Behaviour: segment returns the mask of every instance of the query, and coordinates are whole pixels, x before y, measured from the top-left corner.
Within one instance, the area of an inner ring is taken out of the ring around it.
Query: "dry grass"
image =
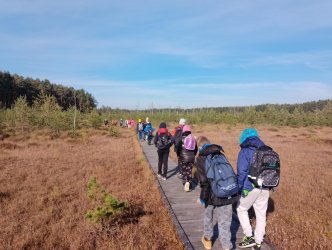
[[[0,249],[180,249],[184,248],[176,233],[168,212],[164,207],[152,173],[145,162],[137,142],[129,130],[121,130],[122,136],[118,138],[109,137],[109,133],[94,131],[86,131],[76,138],[69,138],[65,136],[53,137],[46,132],[39,132],[26,138],[10,137],[0,143],[0,210],[2,215],[0,219]],[[91,225],[84,217],[87,210],[91,208],[86,195],[86,184],[91,176],[96,176],[97,180],[106,188],[108,192],[119,199],[128,201],[131,213],[131,218],[116,226],[110,231],[106,231],[97,226]]]
[[[261,126],[257,128],[262,139],[279,153],[281,158],[281,183],[274,193],[271,192],[270,198],[266,238],[271,242],[279,249],[332,249],[332,133],[332,128],[294,128],[282,127],[273,129],[273,128]],[[212,142],[223,146],[232,165],[236,168],[236,162],[239,149],[238,139],[245,126],[228,127],[217,125],[206,126],[195,126],[193,130],[194,135],[198,136],[203,134],[212,140]]]

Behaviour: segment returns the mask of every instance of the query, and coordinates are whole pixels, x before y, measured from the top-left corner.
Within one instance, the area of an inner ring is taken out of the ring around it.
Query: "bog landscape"
[[[148,116],[155,128],[164,120],[169,128],[174,128],[181,117],[185,117],[195,136],[205,135],[215,143],[223,146],[231,164],[235,170],[239,147],[238,138],[245,127],[255,127],[264,141],[279,153],[281,160],[281,183],[270,196],[265,239],[277,249],[332,249],[332,243],[332,101],[328,100],[294,105],[266,105],[231,108],[176,109],[125,110],[106,108],[96,109],[92,98],[83,91],[78,91],[61,86],[11,75],[7,72],[0,72],[1,100],[4,106],[0,111],[0,207],[2,215],[0,219],[0,249],[185,249],[176,231],[168,210],[163,202],[157,179],[147,163],[137,139],[136,128],[120,127],[118,122],[121,118],[137,120]],[[110,124],[103,124],[106,118]],[[27,88],[31,91],[22,94]]]

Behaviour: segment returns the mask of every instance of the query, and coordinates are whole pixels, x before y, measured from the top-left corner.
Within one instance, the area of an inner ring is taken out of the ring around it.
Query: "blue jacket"
[[[145,126],[144,130],[145,134],[146,132],[147,134],[150,127],[153,133],[155,129],[152,127],[151,123],[149,123]]]
[[[237,164],[237,173],[239,188],[241,192],[245,189],[246,189],[250,192],[253,188],[253,184],[249,181],[248,176],[249,168],[252,163],[254,152],[255,154],[256,148],[263,146],[265,144],[258,138],[260,137],[253,136],[249,137],[240,145],[241,149],[238,155]]]

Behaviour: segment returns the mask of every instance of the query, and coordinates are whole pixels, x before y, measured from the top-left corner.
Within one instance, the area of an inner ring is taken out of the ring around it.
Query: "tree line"
[[[82,89],[77,90],[71,87],[67,87],[60,84],[51,83],[46,78],[45,80],[35,79],[28,77],[23,77],[16,74],[11,74],[7,72],[0,71],[0,107],[7,108],[11,108],[14,104],[18,97],[25,96],[27,104],[31,107],[40,97],[45,96],[51,96],[55,97],[56,102],[63,110],[67,110],[71,107],[76,106],[78,110],[85,112],[91,110],[95,108],[97,103],[95,99],[91,94],[87,92]]]
[[[178,122],[181,117],[185,117],[189,123],[222,123],[234,125],[237,124],[250,124],[254,125],[259,124],[268,124],[280,126],[295,126],[295,127],[316,125],[321,126],[332,126],[332,100],[318,100],[320,101],[315,101],[298,104],[264,104],[255,106],[237,107],[221,107],[199,108],[185,109],[177,108],[159,109],[153,108],[145,110],[129,110],[113,109],[109,107],[101,107],[98,112],[105,114],[110,114],[112,117],[130,119],[143,118],[147,116],[159,122],[160,121]]]

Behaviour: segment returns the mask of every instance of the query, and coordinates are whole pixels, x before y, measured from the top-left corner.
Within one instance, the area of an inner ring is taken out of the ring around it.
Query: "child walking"
[[[206,249],[212,249],[213,225],[213,213],[215,212],[217,217],[218,223],[219,238],[223,249],[232,249],[233,247],[231,240],[231,232],[232,210],[232,204],[238,200],[238,196],[236,193],[234,196],[226,198],[220,198],[215,195],[212,190],[210,181],[207,177],[207,173],[205,169],[205,161],[209,155],[215,155],[223,153],[223,150],[221,146],[215,144],[211,144],[209,140],[206,137],[202,136],[198,138],[197,142],[199,149],[199,154],[196,160],[196,166],[197,170],[196,175],[201,187],[200,197],[199,202],[205,206],[204,213],[204,233],[201,239],[202,243]]]
[[[268,205],[269,193],[269,189],[255,187],[252,182],[248,179],[249,168],[253,161],[254,154],[257,148],[264,146],[264,144],[260,139],[257,131],[253,128],[247,128],[242,133],[240,137],[240,145],[241,149],[238,155],[237,166],[238,182],[241,195],[237,208],[238,217],[245,236],[239,246],[241,248],[253,247],[252,249],[260,250],[265,233],[266,221],[266,213]],[[253,205],[256,217],[256,225],[254,235],[249,219],[248,211]]]
[[[182,136],[181,140],[178,145],[177,150],[177,155],[179,156],[181,164],[181,169],[180,171],[182,175],[182,182],[184,186],[184,191],[188,192],[191,190],[192,186],[192,169],[194,165],[195,160],[195,156],[198,150],[195,137],[191,134],[191,129],[189,125],[184,125],[182,131]]]
[[[166,127],[166,124],[167,123],[164,122],[160,123],[159,128],[156,134],[154,139],[154,143],[157,148],[158,156],[158,177],[162,178],[164,180],[168,179],[167,178],[168,164],[168,160],[170,148],[173,145],[174,141],[172,136],[169,132]]]

